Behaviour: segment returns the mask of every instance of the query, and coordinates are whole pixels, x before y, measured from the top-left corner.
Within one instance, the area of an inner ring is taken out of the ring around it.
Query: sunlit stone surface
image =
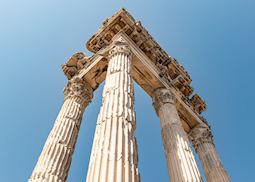
[[[207,182],[230,182],[230,179],[223,166],[221,162],[218,154],[216,151],[215,146],[213,140],[213,136],[212,136],[210,128],[205,124],[201,124],[192,129],[190,133],[190,137],[194,147],[200,159],[203,169],[205,175],[207,180]]]
[[[84,110],[92,98],[93,91],[89,84],[83,80],[79,78],[75,78],[69,81],[64,91],[65,96],[65,100],[56,120],[54,126],[49,135],[47,139],[44,147],[36,165],[32,174],[28,182],[62,182],[66,181],[72,158],[72,155],[74,151],[77,138]]]
[[[198,182],[202,181],[190,144],[191,142],[200,159],[207,182],[229,182],[230,178],[227,174],[216,151],[206,119],[200,115],[206,108],[206,103],[198,94],[194,93],[191,84],[191,78],[177,60],[165,52],[142,25],[141,22],[135,20],[124,8],[104,21],[102,27],[88,40],[86,47],[95,54],[90,57],[81,52],[75,53],[62,67],[69,83],[65,89],[65,100],[52,130],[49,135],[44,147],[30,178],[29,182],[66,182],[76,141],[84,110],[92,98],[93,91],[105,80],[102,104],[98,118],[86,181],[91,182],[135,182],[139,181],[137,144],[135,136],[136,121],[134,107],[134,96],[133,79],[137,82],[152,99],[157,113],[159,117],[162,130],[162,138],[171,182]]]
[[[189,141],[187,135],[182,126],[181,121],[179,116],[175,105],[176,103],[176,99],[174,95],[170,90],[166,89],[157,89],[153,98],[153,103],[158,115],[159,115],[161,124],[162,132],[162,136],[165,154],[166,156],[168,168],[168,172],[170,176],[170,182],[179,182],[183,181],[188,182],[198,182],[202,181],[195,159],[189,146]]]
[[[134,108],[134,94],[133,83],[131,75],[132,59],[132,54],[127,44],[123,42],[116,42],[110,50],[109,59],[109,63],[103,94],[103,103],[98,118],[92,151],[86,182],[115,182],[122,181],[135,182],[139,181],[139,177],[137,165],[137,149],[136,140],[134,134],[136,123]]]

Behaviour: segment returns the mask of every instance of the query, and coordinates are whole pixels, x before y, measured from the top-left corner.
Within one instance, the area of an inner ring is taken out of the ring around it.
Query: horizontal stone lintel
[[[186,132],[187,131],[188,133],[190,129],[203,122],[202,118],[187,101],[183,99],[182,95],[172,86],[171,82],[167,82],[164,78],[159,77],[159,72],[156,67],[149,59],[133,42],[125,33],[121,32],[113,38],[117,40],[121,36],[129,45],[134,55],[132,66],[132,75],[134,80],[143,88],[146,93],[152,97],[155,89],[163,87],[172,90],[175,95],[177,99],[177,108],[182,118],[186,123],[184,123]],[[109,50],[109,46],[102,50],[98,51],[95,55],[91,57],[89,66],[81,70],[77,76],[83,78],[91,85],[94,90],[105,80],[106,72],[107,69],[102,69],[108,66],[107,56]]]

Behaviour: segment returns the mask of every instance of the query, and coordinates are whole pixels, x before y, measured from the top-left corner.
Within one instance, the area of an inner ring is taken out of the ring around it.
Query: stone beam
[[[177,60],[166,53],[142,25],[139,21],[137,22],[125,9],[121,9],[120,11],[104,21],[102,26],[89,40],[86,45],[89,50],[95,53],[94,59],[100,59],[100,54],[107,54],[109,45],[114,41],[118,34],[123,34],[132,45],[133,49],[137,52],[134,59],[135,63],[133,67],[134,72],[133,77],[142,88],[150,95],[151,90],[160,87],[165,86],[166,88],[170,87],[172,91],[176,93],[178,100],[177,104],[178,110],[184,119],[187,120],[191,128],[203,120],[201,114],[206,108],[206,104],[197,93],[194,97],[190,97],[194,89],[190,86],[192,80],[189,75],[185,70],[178,62]],[[102,76],[95,82],[95,86],[98,86],[100,81],[102,81],[105,76],[105,65],[101,68],[95,68],[93,76],[99,74]],[[143,69],[144,65],[147,65],[147,69]],[[86,73],[86,76],[91,75]]]
[[[108,19],[103,22],[103,26],[93,35],[86,45],[89,50],[95,53],[103,49],[107,46],[113,41],[113,37],[120,32],[124,32],[141,50],[150,60],[154,64],[161,69],[161,76],[175,81],[174,87],[182,94],[183,99],[189,100],[192,93],[193,89],[190,85],[191,81],[192,81],[189,75],[185,70],[178,62],[177,60],[166,53],[142,25],[141,22],[135,20],[125,9],[121,9],[121,10]],[[201,107],[200,112],[202,112],[207,107]],[[197,108],[197,104],[193,107]],[[194,103],[190,102],[191,106]]]
[[[200,117],[198,113],[194,111],[192,107],[188,102],[184,103],[182,96],[173,86],[170,80],[160,76],[160,69],[154,64],[151,61],[144,53],[124,32],[119,32],[112,40],[116,40],[121,37],[129,44],[130,48],[134,54],[132,70],[133,70],[133,78],[145,91],[148,94],[152,97],[153,95],[153,91],[157,88],[164,87],[171,90],[175,94],[177,101],[176,105],[179,113],[185,122],[186,120],[185,127],[185,131],[188,132],[192,128],[198,124],[203,122]],[[77,76],[81,78],[84,77],[93,88],[96,89],[100,83],[104,81],[108,64],[106,57],[108,56],[109,46],[106,46],[105,48],[99,51],[93,56],[90,58],[90,62],[87,67],[84,68],[79,72]]]
[[[171,82],[172,80],[161,77],[160,74],[161,70],[159,70],[144,53],[125,33],[121,32],[114,37],[114,39],[119,39],[117,38],[121,36],[129,45],[131,49],[135,56],[133,66],[134,73],[133,75],[133,79],[152,97],[153,97],[153,93],[155,89],[164,87],[171,90],[175,95],[177,102],[176,104],[177,106],[178,111],[183,118],[187,118],[185,120],[190,127],[191,129],[199,123],[203,123],[203,122],[200,118],[199,114],[193,110],[192,106],[187,102],[185,103],[181,94],[174,87]]]

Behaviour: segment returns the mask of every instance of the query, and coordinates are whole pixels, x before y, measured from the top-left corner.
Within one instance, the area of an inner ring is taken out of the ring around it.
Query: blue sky
[[[207,101],[208,109],[204,114],[212,127],[216,146],[224,165],[234,182],[254,180],[255,147],[254,136],[254,102],[255,78],[254,74],[255,60],[255,1],[249,0],[198,0],[188,1],[180,0],[158,1],[126,0],[95,0],[91,1],[81,0],[54,0],[35,1],[29,0],[10,0],[6,1],[0,0],[0,82],[1,86],[0,93],[0,147],[0,182],[18,182],[27,181],[34,167],[48,134],[52,127],[63,101],[62,90],[67,82],[60,67],[74,52],[81,51],[91,55],[85,48],[85,44],[92,34],[97,31],[103,21],[124,6],[135,18],[141,22],[164,49],[184,66],[193,79],[192,85],[199,94]],[[165,159],[162,146],[159,122],[151,103],[151,99],[136,85],[137,136],[139,147],[139,168],[143,182],[168,181]],[[93,101],[87,109],[85,113],[69,176],[68,182],[74,182],[85,181],[97,114],[101,103],[102,85],[95,93]]]

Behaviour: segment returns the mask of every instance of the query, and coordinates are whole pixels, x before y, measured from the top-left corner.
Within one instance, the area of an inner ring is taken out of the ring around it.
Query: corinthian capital
[[[195,150],[197,151],[198,147],[204,143],[212,143],[214,145],[213,139],[213,135],[212,134],[209,126],[205,124],[199,124],[199,125],[192,129],[190,133],[189,132],[189,136]]]
[[[124,40],[120,39],[118,39],[118,40],[114,42],[109,52],[109,56],[111,57],[116,54],[119,53],[123,53],[128,55],[131,56],[132,54],[131,50],[129,46]]]
[[[176,103],[176,99],[174,94],[168,89],[164,88],[159,88],[154,91],[153,100],[153,104],[155,108],[155,109],[158,113],[159,108],[163,105],[167,103],[175,104]]]
[[[74,77],[74,78],[68,81],[67,85],[64,90],[64,94],[65,100],[69,98],[76,97],[81,98],[81,100],[85,105],[85,103],[89,103],[93,97],[93,90],[89,84],[84,80],[82,78]]]

